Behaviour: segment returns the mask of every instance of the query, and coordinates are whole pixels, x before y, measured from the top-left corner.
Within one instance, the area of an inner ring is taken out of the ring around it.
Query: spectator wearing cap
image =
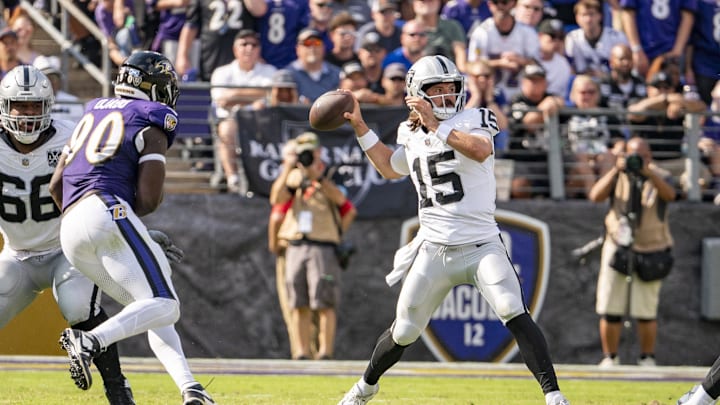
[[[296,52],[299,57],[287,67],[292,73],[294,80],[297,85],[298,92],[301,102],[305,102],[305,99],[311,103],[325,92],[339,88],[340,68],[325,61],[325,50],[321,35],[318,31],[310,28],[302,30],[297,39]]]
[[[344,64],[341,69],[340,78],[340,84],[339,88],[354,91],[367,88],[368,82],[361,64],[355,61],[351,61]]]
[[[685,114],[690,113],[697,113],[705,111],[706,106],[702,100],[686,99],[673,84],[672,78],[667,72],[660,70],[651,77],[647,84],[647,97],[628,106],[629,120],[632,124],[639,124],[641,129],[634,131],[633,135],[638,135],[648,140],[653,154],[653,159],[664,169],[669,171],[679,183],[685,168],[683,147],[684,135],[683,125]],[[642,112],[660,112],[660,114],[647,115]]]
[[[334,15],[343,12],[349,12],[358,25],[358,26],[363,25],[371,21],[371,9],[368,0],[334,0],[332,3],[332,7]]]
[[[546,19],[540,23],[538,30],[539,50],[538,61],[543,67],[547,73],[548,91],[561,97],[565,98],[572,73],[572,69],[567,59],[564,54],[564,44],[565,34],[562,21],[558,19]]]
[[[515,13],[514,15],[517,21],[535,28],[537,28],[543,19],[544,11],[544,2],[541,0],[518,0],[515,9]],[[562,25],[562,21],[560,20]]]
[[[372,21],[361,26],[358,30],[358,38],[361,40],[356,44],[358,48],[370,43],[377,44],[385,49],[387,53],[401,46],[400,38],[401,36],[401,30],[396,24],[399,15],[398,6],[395,0],[372,0]]]
[[[335,254],[335,248],[356,217],[356,209],[331,178],[324,176],[326,165],[322,158],[322,149],[315,133],[306,132],[294,139],[294,153],[284,153],[281,171],[271,187],[270,202],[277,213],[281,207],[286,212],[277,233],[278,241],[287,241],[285,252],[285,276],[291,327],[288,333],[294,341],[292,359],[308,359],[312,357],[311,346],[311,329],[313,314],[318,316],[317,350],[316,359],[331,359],[334,354],[334,343],[337,320],[336,309],[340,300],[340,285],[341,269]]]
[[[564,104],[563,99],[548,92],[547,88],[546,71],[538,64],[532,63],[525,66],[522,71],[522,78],[520,84],[520,92],[513,96],[510,103],[509,130],[509,147],[505,157],[514,160],[514,173],[511,188],[511,197],[516,198],[547,197],[549,193],[549,184],[546,177],[537,176],[538,173],[547,173],[547,141],[544,135],[545,116],[557,115],[558,111]]]
[[[266,0],[267,10],[258,20],[258,31],[260,35],[262,48],[262,58],[268,63],[279,69],[296,59],[295,45],[297,36],[302,29],[308,26],[310,22],[310,11],[307,0]]]
[[[23,61],[19,60],[17,55],[18,45],[18,41],[17,34],[11,28],[7,27],[0,31],[0,79],[5,76],[6,73],[15,67],[25,63]]]
[[[382,94],[384,91],[382,87],[381,82],[383,72],[382,63],[387,54],[387,50],[380,45],[380,37],[378,33],[374,32],[367,32],[364,36],[361,42],[361,46],[357,52],[359,60],[365,72],[368,82],[368,88],[373,92]]]
[[[625,34],[611,27],[605,27],[602,23],[603,13],[601,0],[580,0],[574,7],[578,28],[569,32],[565,40],[565,53],[573,69],[576,74],[586,74],[598,78],[609,73],[609,62],[611,48],[619,43],[628,44]]]
[[[296,84],[290,71],[286,69],[281,69],[276,71],[273,76],[271,89],[269,97],[258,100],[253,104],[253,109],[261,109],[267,107],[274,107],[282,105],[288,105],[299,104],[299,99]]]
[[[217,123],[216,151],[227,182],[227,189],[231,192],[244,192],[238,173],[237,154],[237,135],[238,129],[234,111],[265,97],[276,69],[271,65],[260,62],[260,43],[259,36],[254,30],[242,30],[237,33],[233,42],[233,51],[235,58],[231,63],[217,67],[211,77],[211,96]],[[219,184],[219,179],[215,178],[212,184]]]
[[[512,12],[516,0],[491,0],[489,4],[492,16],[481,23],[471,34],[468,49],[468,61],[474,61],[480,59],[488,60],[490,64],[496,72],[497,80],[495,84],[510,99],[519,92],[519,76],[524,66],[531,62],[539,55],[539,43],[537,33],[533,28],[524,24],[517,24]]]
[[[441,18],[456,20],[462,27],[467,37],[472,28],[487,18],[491,17],[491,13],[489,9],[487,0],[450,0],[442,7]]]
[[[329,35],[333,45],[331,52],[327,53],[325,57],[326,61],[336,66],[340,67],[349,62],[360,62],[355,52],[355,45],[357,33],[356,29],[357,25],[355,21],[349,12],[344,11],[335,15],[331,20],[329,28]]]
[[[391,63],[383,71],[381,83],[383,89],[383,93],[374,92],[367,88],[358,90],[353,93],[360,103],[368,103],[386,106],[405,106],[405,81],[407,69],[403,63]]]
[[[51,109],[51,114],[54,120],[66,120],[78,123],[84,114],[84,105],[76,96],[62,90],[63,79],[63,75],[59,67],[60,62],[57,56],[47,56],[39,55],[34,61],[33,65],[48,77],[52,86],[54,94],[54,102]]]
[[[467,53],[466,36],[464,30],[458,21],[451,19],[444,19],[440,18],[441,0],[419,0],[412,2],[413,10],[415,14],[414,20],[422,23],[428,36],[426,51],[431,50],[447,57],[455,63],[457,67],[461,72],[465,72],[465,67],[467,59]]]
[[[383,61],[383,68],[392,63],[398,62],[404,64],[408,71],[412,65],[423,56],[425,56],[425,52],[428,42],[428,33],[426,27],[420,20],[415,19],[407,22],[402,26],[401,46],[388,54]]]

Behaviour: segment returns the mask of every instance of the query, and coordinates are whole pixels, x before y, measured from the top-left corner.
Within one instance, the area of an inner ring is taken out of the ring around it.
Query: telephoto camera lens
[[[632,154],[626,157],[626,172],[633,174],[638,174],[641,172],[643,165],[643,161],[642,157],[636,154]]]
[[[314,156],[313,151],[309,150],[308,150],[301,152],[298,156],[298,161],[305,167],[311,166],[314,160]]]

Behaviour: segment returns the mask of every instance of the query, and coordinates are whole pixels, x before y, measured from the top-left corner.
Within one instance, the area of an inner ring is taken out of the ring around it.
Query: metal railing
[[[61,48],[61,71],[66,78],[69,67],[68,55],[73,57],[91,77],[99,83],[102,88],[102,97],[108,97],[111,93],[111,68],[108,49],[108,42],[104,34],[100,31],[95,22],[90,19],[70,0],[52,0],[51,7],[51,12],[55,17],[59,13],[61,27],[59,31],[51,22],[47,20],[45,15],[26,0],[20,0],[20,6],[40,28],[44,30]],[[97,67],[83,54],[73,46],[69,29],[69,19],[71,15],[76,19],[99,41],[101,49],[101,68]]]

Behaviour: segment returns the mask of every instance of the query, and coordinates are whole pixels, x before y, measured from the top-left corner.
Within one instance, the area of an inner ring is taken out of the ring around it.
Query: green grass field
[[[508,378],[411,377],[387,376],[381,380],[381,391],[370,404],[415,405],[425,404],[450,405],[504,405],[545,404],[537,383],[529,378]],[[195,377],[203,383],[210,385],[208,389],[220,405],[254,405],[258,404],[287,405],[335,405],[357,378],[344,376],[206,375],[199,374]],[[106,404],[99,374],[91,390],[81,391],[75,387],[66,372],[54,371],[0,371],[0,380],[4,382],[0,404],[87,404]],[[637,404],[670,405],[693,384],[686,382],[662,382],[561,379],[561,387],[573,405],[633,405]],[[132,385],[136,401],[140,405],[156,405],[181,404],[180,396],[168,375],[161,373],[132,373],[126,373]]]

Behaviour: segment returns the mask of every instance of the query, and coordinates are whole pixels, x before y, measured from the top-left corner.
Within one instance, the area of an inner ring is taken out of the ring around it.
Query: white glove
[[[164,233],[158,230],[147,230],[153,240],[160,245],[169,261],[176,263],[180,263],[184,259],[184,254],[183,250],[176,246],[168,236]]]

